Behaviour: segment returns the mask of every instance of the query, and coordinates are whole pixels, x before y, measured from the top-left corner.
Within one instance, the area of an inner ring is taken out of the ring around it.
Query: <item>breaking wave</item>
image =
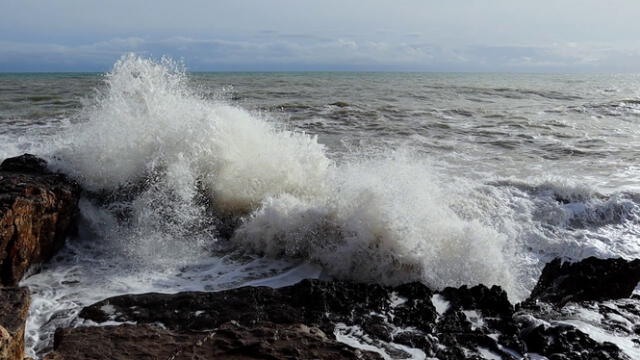
[[[505,235],[478,219],[461,217],[453,208],[466,194],[449,189],[428,161],[411,155],[409,151],[390,151],[372,158],[362,153],[359,159],[340,163],[328,157],[323,145],[314,136],[288,130],[274,119],[247,111],[221,100],[206,100],[188,87],[186,75],[180,66],[168,60],[157,62],[130,55],[119,60],[106,78],[106,89],[81,113],[81,121],[62,135],[53,157],[57,167],[79,179],[102,202],[93,214],[84,213],[102,237],[121,238],[129,253],[152,262],[161,262],[189,252],[203,252],[214,242],[230,241],[234,247],[272,257],[300,258],[321,264],[328,274],[341,278],[388,283],[422,280],[436,287],[474,283],[500,284],[509,289],[513,288]],[[221,240],[221,228],[230,222],[238,227],[228,240]]]
[[[82,212],[90,229],[136,263],[155,265],[176,264],[188,265],[191,260],[223,249],[287,259],[300,259],[321,265],[325,273],[338,278],[392,284],[418,280],[437,288],[481,283],[502,285],[514,299],[526,297],[543,262],[554,256],[577,258],[591,255],[632,257],[640,253],[633,241],[616,243],[610,236],[637,237],[639,197],[632,193],[603,195],[586,186],[557,179],[504,180],[491,178],[484,182],[445,173],[428,158],[402,147],[374,153],[354,151],[337,159],[314,136],[286,128],[287,124],[268,114],[251,112],[222,99],[212,99],[191,88],[183,68],[170,60],[155,61],[132,55],[124,56],[105,77],[103,89],[85,105],[76,122],[60,134],[49,152],[53,165],[77,178],[89,192]]]

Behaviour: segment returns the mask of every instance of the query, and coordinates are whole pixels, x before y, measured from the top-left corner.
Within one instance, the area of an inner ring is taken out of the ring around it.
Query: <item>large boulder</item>
[[[6,285],[16,285],[32,266],[48,261],[62,246],[69,232],[73,227],[78,210],[80,191],[79,185],[61,174],[52,173],[47,170],[45,161],[29,154],[4,160],[0,166],[0,283]]]
[[[4,288],[0,287],[0,360],[22,360],[24,355],[24,343],[25,327],[30,301],[29,292],[27,288]]]
[[[237,323],[231,322],[222,325],[213,331],[207,332],[179,332],[148,325],[128,325],[97,327],[86,327],[58,330],[55,336],[54,351],[46,356],[46,360],[71,360],[90,359],[94,360],[167,359],[181,360],[202,359],[230,359],[235,360],[268,359],[321,359],[332,360],[353,359],[374,360],[383,359],[378,354],[349,347],[326,336],[321,330],[300,324],[287,325],[271,324],[267,323],[251,327],[242,326]]]
[[[590,257],[578,262],[564,262],[560,259],[556,258],[545,266],[540,277],[527,302],[531,304],[539,301],[561,307],[570,302],[611,300],[630,297],[635,288],[640,280],[640,259],[628,261],[621,258],[613,259],[602,259]]]

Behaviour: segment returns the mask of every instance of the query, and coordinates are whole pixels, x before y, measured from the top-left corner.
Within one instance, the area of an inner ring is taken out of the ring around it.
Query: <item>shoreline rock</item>
[[[23,360],[25,342],[24,341],[26,321],[28,313],[30,302],[29,290],[24,287],[19,288],[15,287],[4,288],[0,287],[0,360]]]
[[[46,356],[44,360],[67,360],[100,359],[125,360],[132,359],[169,359],[180,360],[203,359],[316,359],[339,360],[344,359],[383,360],[377,353],[355,349],[331,339],[319,329],[300,324],[286,325],[266,323],[258,326],[246,327],[234,322],[228,322],[209,332],[178,332],[151,325],[126,325],[99,327],[83,327],[56,331],[56,350]]]
[[[61,174],[52,173],[46,169],[46,161],[29,154],[25,154],[18,157],[6,159],[0,165],[0,283],[7,286],[16,285],[32,267],[47,261],[63,246],[69,231],[73,229],[78,211],[78,203],[81,191],[79,185]]]
[[[587,360],[592,359],[630,359],[613,343],[596,341],[577,328],[563,323],[562,318],[568,314],[563,308],[570,300],[577,306],[592,304],[594,299],[604,299],[594,295],[606,292],[608,283],[621,290],[608,293],[607,300],[629,294],[637,283],[636,275],[613,279],[619,272],[635,268],[636,263],[620,259],[588,259],[560,267],[558,259],[546,265],[532,298],[515,306],[510,303],[505,292],[498,286],[488,287],[481,285],[433,291],[422,283],[411,283],[394,287],[338,281],[304,280],[297,284],[277,289],[265,287],[245,287],[215,292],[186,292],[174,294],[148,293],[113,297],[84,308],[78,316],[96,323],[135,323],[139,326],[160,326],[177,334],[193,332],[214,332],[226,324],[234,324],[247,330],[237,341],[247,342],[243,337],[251,332],[253,341],[267,342],[270,334],[258,341],[255,334],[269,334],[282,327],[303,325],[323,332],[332,341],[346,339],[349,344],[364,349],[379,348],[395,359],[409,357],[409,348],[422,352],[425,356],[448,360],[487,358],[518,359],[529,353],[536,353],[551,359]],[[562,285],[564,281],[585,281],[598,272],[603,274],[604,282],[590,281],[586,287]],[[63,340],[55,346],[56,359],[66,359]],[[119,330],[115,327],[111,330],[101,330],[109,342]]]
[[[590,257],[577,262],[569,262],[556,258],[545,266],[534,289],[525,303],[544,302],[561,307],[570,302],[612,300],[630,297],[635,288],[640,280],[640,259],[629,261],[620,258],[616,259],[602,259],[594,257]]]

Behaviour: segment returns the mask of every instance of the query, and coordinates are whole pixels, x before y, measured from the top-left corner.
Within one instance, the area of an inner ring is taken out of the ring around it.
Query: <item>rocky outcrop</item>
[[[447,288],[437,294],[421,283],[412,283],[394,287],[336,281],[305,280],[295,285],[278,289],[263,287],[246,287],[218,292],[188,292],[170,295],[154,293],[113,297],[85,308],[79,313],[82,318],[99,323],[111,321],[145,324],[159,324],[171,331],[213,331],[224,324],[235,322],[244,327],[292,326],[298,324],[318,328],[333,340],[346,340],[350,343],[381,349],[391,358],[404,358],[410,356],[407,349],[414,348],[428,356],[445,359],[481,359],[483,353],[507,359],[517,359],[514,354],[526,352],[526,344],[520,340],[518,324],[513,320],[514,309],[503,290],[496,286],[490,288],[480,285],[473,287]]]
[[[624,357],[620,349],[615,345],[609,342],[600,343],[592,339],[586,334],[570,325],[559,324],[555,326],[541,325],[523,330],[522,335],[522,339],[527,345],[527,350],[532,353],[545,354],[550,358],[565,359],[583,359],[587,360],[602,359],[619,359]]]
[[[634,289],[640,280],[640,259],[629,261],[620,258],[616,259],[602,259],[590,257],[578,262],[564,262],[560,259],[556,259],[545,266],[540,277],[527,302],[532,303],[539,301],[552,304],[558,306],[562,306],[569,302],[592,301],[599,301],[630,297]]]
[[[78,316],[97,324],[117,322],[138,324],[104,327],[92,327],[58,330],[54,352],[49,359],[164,358],[167,353],[176,358],[256,359],[320,358],[327,359],[377,358],[376,354],[357,350],[340,343],[345,343],[361,349],[373,349],[391,358],[411,358],[411,354],[447,360],[496,358],[505,359],[520,359],[531,353],[554,359],[581,360],[593,359],[626,360],[631,359],[613,343],[597,341],[565,320],[580,321],[578,314],[584,313],[589,326],[595,325],[591,312],[602,313],[602,330],[620,333],[624,330],[629,337],[640,343],[640,332],[632,324],[627,330],[620,328],[620,318],[631,324],[640,322],[640,314],[632,298],[606,303],[581,300],[603,299],[596,290],[603,284],[593,280],[582,288],[563,283],[569,281],[585,282],[597,271],[610,280],[615,290],[607,298],[626,295],[635,280],[622,272],[633,272],[635,263],[622,260],[595,260],[591,258],[568,266],[555,261],[546,266],[537,288],[536,297],[516,306],[512,305],[501,287],[479,285],[472,287],[448,288],[435,292],[419,282],[392,287],[337,281],[306,280],[294,285],[277,289],[265,287],[246,287],[216,292],[186,292],[175,294],[148,293],[113,297],[84,308]],[[85,358],[79,354],[94,354]],[[559,297],[551,296],[555,290]]]
[[[53,256],[57,250],[61,248],[68,233],[73,226],[78,210],[80,187],[63,175],[51,173],[47,170],[45,161],[32,155],[27,154],[14,158],[6,159],[0,166],[0,283],[7,285],[16,285],[31,266],[45,262]]]
[[[0,360],[23,360],[24,346],[25,324],[28,312],[30,301],[29,292],[27,288],[4,288],[0,287]]]
[[[246,327],[230,321],[210,332],[178,332],[149,325],[136,326],[128,325],[101,327],[88,327],[60,330],[55,335],[55,351],[46,356],[46,360],[107,359],[113,360],[148,359],[168,359],[181,360],[204,359],[231,359],[235,360],[266,359],[318,359],[337,360],[348,359],[377,360],[383,358],[377,354],[352,348],[330,338],[319,329],[300,324],[288,325],[272,324],[266,323],[260,326]]]
[[[174,294],[163,294],[153,293],[113,297],[85,308],[80,312],[80,317],[97,322],[114,321],[123,322],[130,321],[143,324],[159,322],[168,328],[178,330],[210,330],[230,321],[236,321],[243,325],[252,325],[264,322],[280,324],[306,324],[317,327],[327,333],[333,333],[336,322],[374,328],[379,314],[394,312],[394,324],[401,326],[411,326],[429,331],[437,314],[429,298],[432,294],[431,290],[423,284],[413,283],[400,286],[393,291],[380,285],[351,283],[338,281],[328,282],[313,280],[305,280],[295,285],[278,289],[266,287],[245,287],[218,292],[189,292]],[[391,328],[378,328],[379,336],[390,338]],[[394,303],[394,296],[408,299],[401,304]]]

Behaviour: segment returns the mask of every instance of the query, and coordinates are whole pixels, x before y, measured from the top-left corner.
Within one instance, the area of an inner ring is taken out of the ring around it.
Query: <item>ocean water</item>
[[[29,152],[45,157],[53,168],[66,173],[84,185],[79,232],[51,262],[21,283],[31,288],[33,301],[26,334],[30,357],[49,351],[56,327],[82,325],[76,317],[81,307],[113,295],[154,291],[217,290],[246,285],[284,286],[308,277],[346,279],[387,284],[419,280],[435,288],[472,284],[501,285],[515,302],[527,297],[545,263],[556,256],[577,260],[588,256],[638,258],[640,252],[640,75],[443,74],[437,73],[191,73],[170,60],[154,61],[129,54],[116,63],[109,74],[0,74],[0,158]]]

